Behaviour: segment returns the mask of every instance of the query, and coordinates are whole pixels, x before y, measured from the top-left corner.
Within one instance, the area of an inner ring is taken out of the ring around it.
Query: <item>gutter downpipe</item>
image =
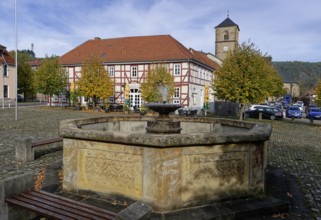
[[[3,55],[3,51],[1,51],[1,57],[2,57],[4,61],[3,68],[3,72],[4,70],[4,65],[8,64],[7,63]],[[4,109],[4,91],[2,93],[2,109]],[[2,90],[4,90],[3,87],[4,89],[4,72],[2,75],[2,80],[3,84],[2,88],[3,86]]]

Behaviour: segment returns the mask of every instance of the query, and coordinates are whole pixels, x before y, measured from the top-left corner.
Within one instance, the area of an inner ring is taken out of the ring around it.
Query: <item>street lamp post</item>
[[[17,17],[17,0],[14,1],[15,11],[15,64],[16,80],[15,84],[16,96],[15,101],[16,99],[15,108],[15,119],[17,122],[18,118],[18,113],[17,109],[18,101],[17,103],[18,95],[17,81],[18,79],[18,47],[18,27],[17,22],[18,24]]]

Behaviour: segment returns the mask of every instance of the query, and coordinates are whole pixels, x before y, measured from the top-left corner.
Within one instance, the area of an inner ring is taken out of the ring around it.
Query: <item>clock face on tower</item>
[[[224,46],[223,48],[223,52],[227,52],[228,50],[228,46]]]

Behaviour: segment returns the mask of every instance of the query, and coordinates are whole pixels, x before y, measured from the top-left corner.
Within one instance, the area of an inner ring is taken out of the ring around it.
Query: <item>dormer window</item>
[[[229,40],[229,35],[228,31],[225,31],[224,36],[224,40]]]

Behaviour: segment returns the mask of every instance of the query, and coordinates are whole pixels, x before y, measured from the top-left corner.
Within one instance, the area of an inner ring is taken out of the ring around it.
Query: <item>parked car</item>
[[[289,106],[286,111],[286,114],[285,114],[287,118],[300,118],[301,120],[302,116],[302,112],[300,108],[298,107],[300,106]]]
[[[304,104],[303,101],[297,101],[297,102],[292,105],[300,106],[299,107],[300,109],[303,113],[304,108]]]
[[[305,109],[305,113],[309,113],[308,112],[310,108],[314,108],[318,106],[315,106],[317,105],[312,104],[308,105]]]
[[[18,103],[19,102],[23,102],[24,100],[24,98],[20,95],[18,93],[17,98]]]
[[[313,107],[311,107],[308,112],[307,111],[306,118],[307,118],[315,120],[321,120],[321,109],[316,107],[311,108]]]
[[[197,109],[189,109],[182,108],[178,109],[178,112],[180,116],[196,116],[198,111]]]
[[[244,112],[244,118],[259,118],[260,113],[262,114],[262,118],[265,119],[269,119],[273,120],[277,119],[281,119],[283,118],[283,114],[282,110],[279,109],[274,107],[264,106],[257,106],[255,109],[251,110],[250,109]]]
[[[269,105],[261,104],[253,104],[255,105],[251,105],[248,110],[254,110],[258,107],[266,107]]]
[[[282,101],[281,103],[283,108],[286,109],[289,105],[289,103],[285,101]]]
[[[111,103],[109,106],[108,110],[111,112],[116,112],[117,111],[122,112],[123,110],[123,105],[122,105],[115,103]]]
[[[295,106],[298,107],[302,112],[303,110],[303,106],[299,104],[296,103],[291,106]]]

